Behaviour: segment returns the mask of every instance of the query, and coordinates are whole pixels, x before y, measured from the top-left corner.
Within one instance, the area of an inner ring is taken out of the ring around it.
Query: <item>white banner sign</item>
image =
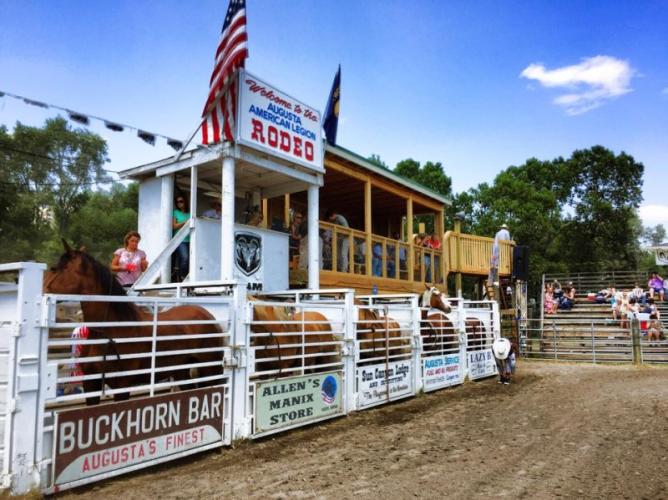
[[[471,380],[491,376],[497,373],[495,358],[491,349],[485,349],[483,350],[467,352],[468,361],[469,379]]]
[[[323,172],[323,163],[322,125],[320,112],[280,91],[256,77],[244,71],[239,72],[239,104],[237,142],[244,145],[310,168]]]
[[[655,260],[657,265],[668,266],[668,247],[654,247],[653,249],[655,253]]]
[[[395,399],[413,394],[412,373],[412,363],[408,360],[402,361],[357,367],[358,396],[359,406],[364,407],[371,406]]]
[[[433,356],[423,359],[423,389],[426,391],[434,390],[458,384],[463,383],[463,373],[462,364],[460,361],[460,354],[453,354],[437,356]]]

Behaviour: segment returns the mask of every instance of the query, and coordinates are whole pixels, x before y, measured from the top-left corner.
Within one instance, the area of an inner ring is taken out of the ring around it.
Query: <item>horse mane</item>
[[[109,268],[84,251],[75,250],[62,254],[54,270],[60,271],[64,270],[70,260],[76,256],[80,257],[83,270],[86,273],[89,267],[97,279],[103,291],[102,295],[119,296],[127,296],[126,290],[120,284]],[[110,302],[110,308],[119,316],[125,318],[129,321],[136,321],[140,319],[137,308],[133,304],[126,302]]]

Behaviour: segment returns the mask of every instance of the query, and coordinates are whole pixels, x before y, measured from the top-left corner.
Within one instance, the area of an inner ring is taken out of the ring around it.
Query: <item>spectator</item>
[[[545,285],[544,304],[544,310],[545,314],[554,314],[556,311],[552,286],[549,283]]]
[[[337,246],[337,264],[339,272],[349,272],[349,236],[347,234],[338,237]],[[350,227],[346,218],[342,215],[333,210],[328,210],[325,215],[325,217],[329,222],[346,228]],[[330,246],[332,236],[330,232]]]
[[[202,215],[202,217],[213,219],[221,219],[222,213],[222,207],[220,201],[215,200],[211,202],[211,208],[207,209]]]
[[[440,250],[442,245],[436,233],[432,233],[430,236],[429,244],[430,248],[431,248],[435,250]]]
[[[190,237],[188,234],[176,249],[176,281],[183,281],[189,273],[189,247]],[[173,214],[172,226],[174,234],[180,230],[185,225],[189,223],[190,217],[189,209],[186,198],[180,195],[175,198],[175,207]]]
[[[511,239],[508,227],[505,223],[500,226],[500,230],[496,233],[492,249],[492,256],[490,262],[490,269],[488,279],[488,284],[490,285],[499,286],[498,270],[500,261],[500,241],[508,241]]]
[[[139,233],[135,231],[129,231],[124,238],[124,247],[118,249],[114,252],[111,264],[111,270],[116,273],[116,278],[121,285],[126,288],[131,287],[146,269],[148,265],[147,257],[144,251],[140,250],[138,246],[141,237]]]
[[[636,283],[634,288],[633,289],[629,294],[629,299],[633,298],[638,303],[644,304],[646,298],[645,293],[642,287],[641,287]]]
[[[372,275],[378,277],[382,276],[382,246],[380,243],[374,242],[372,246]]]
[[[292,259],[295,255],[299,255],[300,251],[300,243],[303,237],[302,232],[303,216],[301,212],[297,211],[293,215],[293,219],[290,227],[289,244],[289,251],[290,259]]]
[[[654,298],[654,294],[658,294],[660,301],[664,301],[665,290],[664,289],[664,282],[663,278],[659,276],[657,272],[652,272],[649,279],[648,284],[650,298]]]
[[[642,308],[642,312],[645,313],[656,316],[659,320],[660,318],[660,312],[653,298],[651,297],[647,299],[647,304]]]
[[[653,317],[651,314],[648,330],[647,341],[660,341],[663,335],[663,329],[662,324],[658,317],[654,315]]]

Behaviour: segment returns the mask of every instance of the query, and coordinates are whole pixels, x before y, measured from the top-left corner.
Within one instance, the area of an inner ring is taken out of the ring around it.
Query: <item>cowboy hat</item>
[[[497,359],[503,360],[507,358],[510,352],[511,345],[509,340],[505,338],[501,337],[496,339],[493,343],[492,348],[494,354]]]
[[[508,229],[508,228],[507,224],[503,223],[500,227],[502,229]]]

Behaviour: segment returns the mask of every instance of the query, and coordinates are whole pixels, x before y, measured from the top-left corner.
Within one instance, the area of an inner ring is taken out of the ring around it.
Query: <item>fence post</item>
[[[6,398],[7,417],[3,427],[11,434],[5,437],[5,452],[10,451],[2,459],[9,459],[9,466],[6,470],[9,474],[12,494],[24,494],[40,486],[40,464],[42,460],[42,454],[45,389],[40,383],[43,368],[46,366],[45,357],[47,349],[46,340],[42,339],[43,331],[41,318],[43,271],[47,267],[43,264],[31,263],[19,263],[2,266],[10,270],[18,270],[19,276],[12,336],[7,343],[8,358]]]
[[[633,364],[638,365],[642,364],[642,355],[640,339],[641,339],[640,332],[640,322],[638,318],[634,316],[631,321],[632,348],[633,358]]]
[[[556,341],[557,337],[556,325],[556,321],[553,319],[552,323],[553,329],[553,343],[554,359],[557,360],[557,345]]]
[[[595,341],[594,327],[594,323],[592,319],[591,324],[591,333],[592,353],[592,360],[595,365],[596,362]]]

